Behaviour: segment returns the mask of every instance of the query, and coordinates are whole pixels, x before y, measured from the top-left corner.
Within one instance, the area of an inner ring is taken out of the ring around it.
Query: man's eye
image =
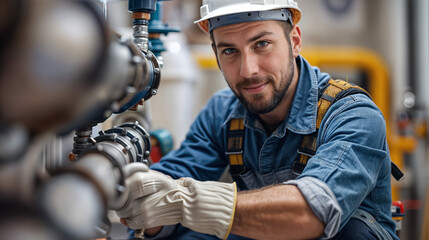
[[[224,54],[229,55],[235,53],[236,53],[236,49],[230,48],[226,48],[228,49],[225,49],[221,52]]]
[[[268,45],[270,43],[267,41],[260,41],[256,43],[256,47],[264,47]]]

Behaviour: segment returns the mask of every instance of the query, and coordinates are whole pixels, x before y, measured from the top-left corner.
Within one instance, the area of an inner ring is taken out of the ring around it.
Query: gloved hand
[[[143,163],[139,162],[135,162],[127,164],[123,168],[123,175],[125,179],[137,172],[148,172],[149,169],[147,165]],[[126,191],[122,194],[112,203],[110,203],[109,208],[115,210],[121,209],[124,205],[128,199],[129,193],[129,188],[126,188]]]
[[[126,181],[127,187],[129,191],[128,199],[123,208],[116,212],[119,217],[126,218],[128,226],[133,229],[143,229],[180,223],[184,226],[198,232],[214,235],[220,238],[227,238],[231,227],[235,209],[236,195],[236,188],[235,183],[225,183],[209,181],[203,182],[188,178],[183,178],[175,180],[168,176],[150,169],[148,172],[137,172],[130,176]]]

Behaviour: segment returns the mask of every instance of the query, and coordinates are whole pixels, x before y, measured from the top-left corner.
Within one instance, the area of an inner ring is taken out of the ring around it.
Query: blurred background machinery
[[[200,0],[151,1],[147,0],[80,0],[59,1],[37,0],[0,0],[0,233],[0,239],[85,239],[95,237],[125,238],[126,231],[109,212],[121,198],[123,178],[120,166],[135,161],[149,162],[157,160],[168,151],[178,147],[194,118],[214,92],[227,86],[218,68],[210,46],[210,39],[192,23],[199,15]],[[334,77],[357,83],[367,89],[384,114],[388,127],[388,140],[393,161],[405,171],[405,180],[398,182],[392,180],[393,199],[402,201],[392,206],[401,239],[429,240],[429,146],[428,142],[429,96],[429,2],[425,0],[317,0],[311,1],[297,0],[303,14],[300,24],[303,36],[303,56]],[[173,28],[164,22],[174,23]]]

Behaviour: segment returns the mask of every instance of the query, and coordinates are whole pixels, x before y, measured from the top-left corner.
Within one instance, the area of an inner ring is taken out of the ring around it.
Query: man
[[[185,140],[179,149],[168,154],[158,164],[131,175],[127,180],[130,201],[117,213],[125,224],[134,229],[145,229],[145,234],[154,238],[187,239],[213,239],[217,238],[240,239],[308,239],[323,238],[346,239],[396,239],[394,223],[391,219],[390,162],[386,140],[385,123],[380,111],[366,94],[358,93],[342,97],[331,105],[318,126],[317,104],[322,91],[327,87],[330,76],[309,65],[300,55],[302,40],[298,22],[302,14],[293,0],[276,1],[212,0],[204,0],[201,9],[202,18],[197,22],[202,30],[210,34],[213,49],[220,68],[230,88],[219,92],[210,100],[194,122]],[[317,151],[303,168],[302,172],[297,172],[294,166],[303,137],[312,134],[317,136]],[[229,164],[235,183],[216,182]],[[237,192],[236,183],[241,191]]]

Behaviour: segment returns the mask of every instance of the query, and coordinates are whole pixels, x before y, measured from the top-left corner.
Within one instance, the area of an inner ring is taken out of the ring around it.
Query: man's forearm
[[[258,190],[242,192],[238,194],[234,219],[231,233],[257,239],[305,239],[316,238],[323,235],[324,225],[314,214],[299,190],[295,185],[277,185]]]

